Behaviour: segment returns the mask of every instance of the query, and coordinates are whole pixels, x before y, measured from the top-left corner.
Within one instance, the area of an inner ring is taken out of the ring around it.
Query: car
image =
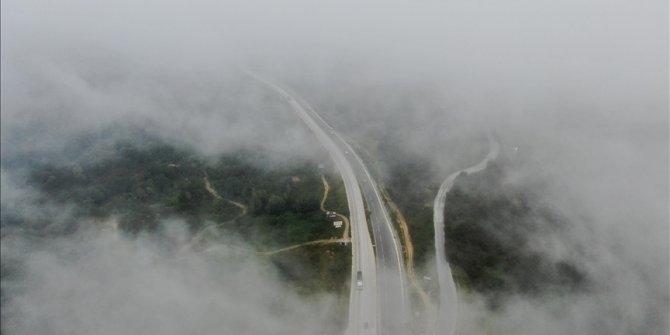
[[[362,271],[358,271],[357,274],[357,278],[356,285],[359,290],[362,290],[363,285],[362,276]]]

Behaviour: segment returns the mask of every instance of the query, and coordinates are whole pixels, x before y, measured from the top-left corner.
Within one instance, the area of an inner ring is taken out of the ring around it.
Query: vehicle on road
[[[362,289],[363,285],[362,276],[362,271],[357,271],[357,278],[356,285],[358,289]]]

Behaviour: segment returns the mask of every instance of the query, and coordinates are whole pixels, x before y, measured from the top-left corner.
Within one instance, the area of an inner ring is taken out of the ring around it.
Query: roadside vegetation
[[[330,210],[348,217],[349,211],[345,188],[342,179],[337,175],[331,173],[329,178],[326,178],[327,182],[329,186],[329,193],[324,203],[324,208]]]
[[[395,230],[399,234],[402,247],[404,262],[411,287],[410,298],[414,310],[418,312],[413,320],[412,327],[418,333],[424,332],[426,323],[422,315],[426,315],[432,305],[430,296],[435,294],[435,287],[430,279],[433,275],[432,267],[427,266],[429,260],[433,258],[434,253],[432,201],[439,185],[434,176],[433,166],[428,161],[414,153],[398,150],[398,143],[389,138],[381,142],[367,141],[365,148],[359,146],[357,150],[366,163],[370,172],[376,180]]]
[[[410,232],[414,248],[414,264],[423,264],[434,254],[433,221],[432,201],[437,191],[437,187],[430,182],[433,178],[430,166],[417,158],[387,164],[388,168],[388,181],[384,184],[389,196],[397,206],[406,219]]]

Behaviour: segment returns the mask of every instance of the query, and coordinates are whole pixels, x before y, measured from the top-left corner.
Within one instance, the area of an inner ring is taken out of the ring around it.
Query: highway
[[[436,317],[435,334],[454,335],[457,324],[458,300],[455,283],[451,271],[449,264],[446,258],[445,245],[444,214],[444,210],[446,195],[451,189],[455,180],[459,174],[463,172],[470,173],[475,173],[485,169],[489,161],[496,158],[500,150],[499,144],[489,133],[488,137],[489,147],[489,151],[486,157],[477,164],[468,168],[453,173],[446,178],[441,185],[437,195],[434,201],[434,227],[436,258],[439,289],[439,301],[438,312]]]
[[[303,99],[287,87],[286,90],[292,93],[293,99],[302,105],[316,121],[331,137],[351,164],[362,191],[369,214],[370,224],[374,238],[377,264],[376,281],[376,286],[378,290],[378,328],[380,334],[389,335],[404,335],[409,333],[410,312],[401,245],[379,191],[377,185],[360,157],[347,141],[336,131]]]
[[[371,226],[374,238],[377,256],[377,277],[379,292],[379,302],[381,313],[380,322],[381,334],[398,335],[410,334],[410,303],[408,297],[402,250],[397,233],[391,224],[391,220],[376,184],[360,157],[346,142],[342,140],[351,156],[354,170],[361,183],[361,187],[370,215]]]
[[[349,208],[352,239],[352,267],[348,325],[346,333],[351,335],[362,334],[381,334],[378,304],[376,262],[371,240],[367,225],[364,203],[356,174],[348,159],[350,151],[343,148],[341,141],[332,128],[315,113],[313,109],[295,94],[291,94],[288,89],[248,71],[247,72],[250,76],[281,94],[298,116],[314,134],[319,142],[326,148],[341,174],[345,187]],[[356,274],[359,270],[363,273],[363,285],[359,288],[356,284]]]

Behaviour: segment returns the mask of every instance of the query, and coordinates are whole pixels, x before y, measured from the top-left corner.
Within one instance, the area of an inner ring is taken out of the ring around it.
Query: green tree
[[[295,211],[299,213],[304,213],[312,211],[318,208],[320,199],[312,194],[301,193],[297,197],[295,204]]]
[[[285,201],[283,197],[275,195],[271,195],[267,203],[266,208],[266,212],[273,215],[279,214],[285,211]]]
[[[254,189],[251,196],[250,203],[250,208],[251,212],[255,214],[259,214],[263,213],[268,199],[268,193],[264,190],[258,190]]]

